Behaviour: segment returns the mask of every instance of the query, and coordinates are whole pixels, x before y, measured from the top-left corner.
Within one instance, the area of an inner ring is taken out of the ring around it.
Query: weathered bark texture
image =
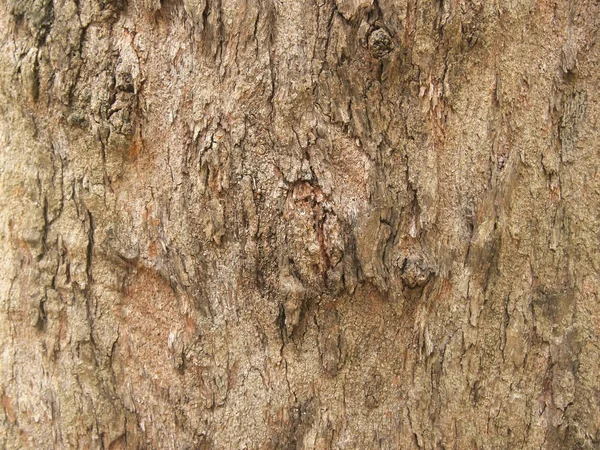
[[[401,449],[600,449],[600,227],[600,82],[600,4],[596,1],[506,0],[0,0],[0,448]]]

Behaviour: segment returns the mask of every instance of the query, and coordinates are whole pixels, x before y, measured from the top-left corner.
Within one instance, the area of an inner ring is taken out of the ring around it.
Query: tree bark
[[[401,449],[600,449],[600,251],[599,101],[598,1],[366,0],[0,0],[0,448]]]

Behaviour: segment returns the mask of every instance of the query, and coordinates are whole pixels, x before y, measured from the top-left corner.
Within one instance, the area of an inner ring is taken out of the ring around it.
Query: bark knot
[[[381,58],[391,52],[394,46],[392,39],[390,35],[385,29],[381,28],[377,28],[371,32],[368,39],[369,48],[372,55],[376,58]]]

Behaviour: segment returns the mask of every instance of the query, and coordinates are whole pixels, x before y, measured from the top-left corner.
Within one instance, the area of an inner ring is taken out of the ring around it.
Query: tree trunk
[[[600,233],[599,116],[599,3],[595,1],[357,0],[0,0],[0,348],[0,448],[401,449],[600,449]]]

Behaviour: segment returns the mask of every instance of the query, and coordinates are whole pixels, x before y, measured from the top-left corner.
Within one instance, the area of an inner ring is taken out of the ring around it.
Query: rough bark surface
[[[600,449],[600,234],[599,112],[600,5],[597,1],[465,0],[0,0],[0,448],[401,449]]]

